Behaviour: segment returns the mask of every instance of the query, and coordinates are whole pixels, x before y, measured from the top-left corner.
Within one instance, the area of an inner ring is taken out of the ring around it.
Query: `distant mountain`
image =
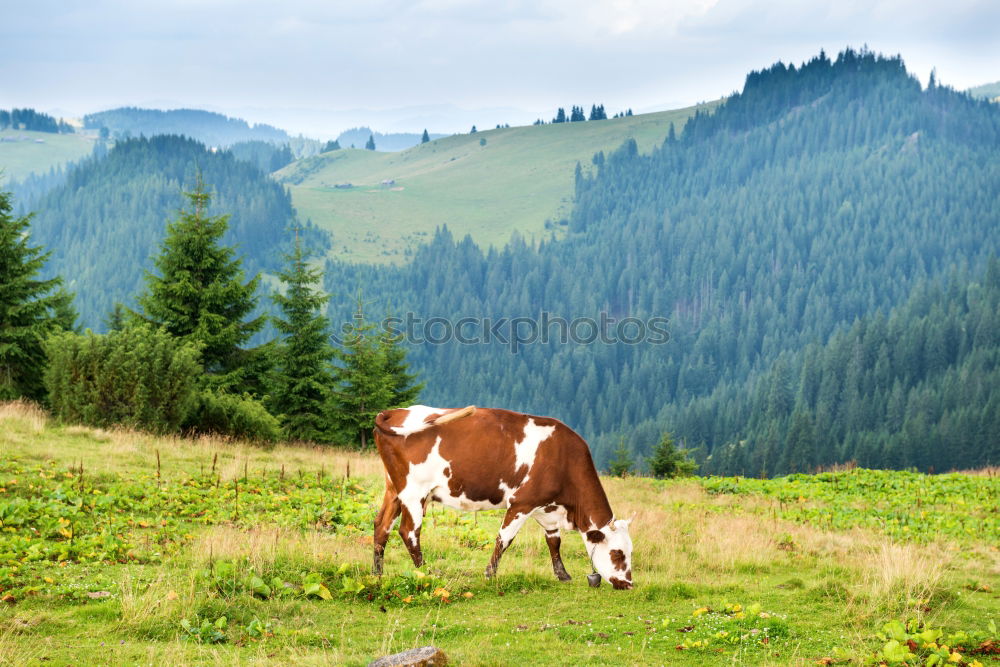
[[[968,92],[974,97],[983,99],[996,100],[1000,99],[1000,81],[988,84],[986,84],[968,89]]]
[[[370,137],[374,137],[375,151],[390,152],[401,151],[420,144],[422,139],[422,133],[391,133],[385,134],[374,131],[367,127],[358,127],[344,131],[339,135],[337,140],[342,148],[354,147],[360,149],[365,148]],[[430,140],[448,136],[443,134],[429,134]]]
[[[53,252],[46,271],[63,276],[68,288],[77,293],[76,303],[83,325],[97,329],[116,301],[130,303],[142,286],[143,271],[152,268],[150,258],[156,255],[168,221],[174,220],[186,201],[181,193],[193,188],[198,173],[213,193],[210,213],[231,215],[225,242],[237,245],[248,276],[261,271],[273,271],[280,265],[282,252],[287,251],[297,217],[287,191],[250,162],[240,161],[227,151],[212,152],[195,140],[174,136],[120,140],[106,156],[89,158],[70,168],[63,182],[33,203],[34,216],[31,228],[34,240]],[[324,253],[329,244],[328,236],[307,223],[302,230],[307,245]]]
[[[283,130],[264,124],[251,125],[242,119],[228,117],[218,113],[194,109],[160,110],[125,107],[86,115],[83,119],[84,128],[96,130],[106,129],[114,139],[158,135],[177,135],[189,137],[210,147],[226,147],[242,141],[264,141],[274,143],[286,143],[289,139],[288,134]]]

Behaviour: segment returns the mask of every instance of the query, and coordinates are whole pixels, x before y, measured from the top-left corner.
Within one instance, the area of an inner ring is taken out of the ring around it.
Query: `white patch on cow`
[[[508,525],[501,528],[498,534],[505,549],[512,541],[530,515],[530,513],[524,514],[518,513],[512,521]]]
[[[404,437],[424,430],[433,425],[425,422],[425,419],[432,414],[447,412],[443,409],[420,405],[415,405],[407,408],[408,413],[403,422],[400,426],[391,427],[394,432]]]
[[[541,426],[536,424],[533,419],[529,418],[527,423],[524,427],[524,435],[521,441],[515,443],[515,474],[525,464],[528,468],[529,474],[537,454],[538,446],[553,434],[556,426]],[[522,481],[522,485],[528,480],[527,474]]]
[[[416,464],[410,463],[404,488],[398,494],[399,501],[414,520],[414,531],[411,535],[411,543],[416,544],[415,530],[421,525],[423,514],[423,501],[433,489],[443,484],[447,486],[447,478],[443,471],[450,465],[439,453],[441,438],[438,437],[433,447],[424,461]]]
[[[531,514],[547,534],[556,533],[563,530],[569,531],[575,529],[569,521],[566,508],[560,505],[556,505],[556,509],[550,512],[545,511],[547,505],[533,509]]]

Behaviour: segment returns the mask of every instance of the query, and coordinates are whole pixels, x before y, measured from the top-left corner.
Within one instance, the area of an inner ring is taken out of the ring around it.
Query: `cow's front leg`
[[[382,574],[383,559],[385,547],[392,529],[392,525],[401,512],[401,504],[390,481],[387,479],[386,489],[382,506],[375,520],[373,539],[374,552],[373,557],[373,573],[378,576]]]
[[[409,552],[415,566],[420,567],[424,564],[420,545],[420,534],[423,515],[423,501],[409,502],[403,501],[402,506],[402,517],[399,527],[399,533]]]
[[[507,511],[497,537],[494,551],[490,561],[485,571],[486,578],[490,578],[495,575],[500,559],[530,515],[530,509],[520,508],[512,506]]]
[[[561,581],[570,581],[571,577],[566,570],[561,558],[560,549],[561,541],[560,530],[557,528],[553,530],[546,530],[545,535],[551,558],[554,574]]]

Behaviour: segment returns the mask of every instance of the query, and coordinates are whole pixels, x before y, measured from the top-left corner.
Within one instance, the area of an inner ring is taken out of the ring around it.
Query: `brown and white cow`
[[[376,418],[375,441],[386,471],[386,492],[374,526],[374,573],[381,574],[384,549],[396,518],[402,515],[398,530],[416,566],[421,566],[420,530],[426,502],[435,501],[460,510],[507,509],[486,574],[493,577],[501,556],[528,518],[533,518],[544,528],[555,574],[561,580],[570,580],[560,557],[561,530],[579,530],[595,570],[617,589],[632,589],[631,555],[632,549],[627,520],[615,520],[585,440],[559,420],[498,409],[475,408],[441,409],[419,405],[381,412]]]

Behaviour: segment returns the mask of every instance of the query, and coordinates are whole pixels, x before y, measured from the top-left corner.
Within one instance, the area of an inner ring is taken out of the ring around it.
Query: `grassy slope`
[[[341,566],[358,578],[371,566],[369,529],[284,528],[268,523],[180,524],[184,546],[158,563],[82,564],[42,561],[21,566],[38,591],[0,604],[0,664],[192,664],[365,664],[375,656],[428,644],[440,645],[456,664],[815,664],[839,646],[859,657],[882,644],[872,635],[887,619],[916,616],[949,629],[983,629],[991,617],[1000,621],[1000,566],[996,546],[970,538],[961,542],[899,543],[862,531],[832,532],[770,518],[778,502],[750,496],[708,496],[697,482],[657,483],[646,480],[604,480],[618,514],[635,514],[635,591],[589,590],[583,575],[589,570],[578,535],[565,536],[563,554],[574,581],[562,585],[552,577],[541,531],[531,521],[505,556],[497,580],[487,583],[481,574],[499,518],[496,512],[480,512],[477,527],[450,512],[433,509],[422,532],[428,572],[454,593],[455,602],[371,602],[337,593],[334,581]],[[264,451],[236,444],[208,441],[195,442],[49,425],[43,416],[18,406],[0,405],[0,460],[24,467],[16,483],[0,472],[0,503],[36,484],[76,486],[75,466],[84,464],[84,484],[97,498],[119,479],[146,484],[157,494],[157,450],[162,458],[162,484],[193,478],[217,461],[224,486],[248,470],[252,482],[243,487],[244,509],[253,502],[256,477],[274,478],[286,467],[288,492],[350,469],[370,492],[370,514],[380,490],[380,466],[375,457],[287,447]],[[220,596],[193,573],[223,559],[246,571],[320,572],[335,592],[332,600],[291,598],[259,600],[244,594]],[[723,612],[727,603],[759,606],[769,615],[754,622],[774,635],[766,644],[750,631],[736,647],[715,636],[717,630],[740,634],[735,617]],[[182,640],[181,619],[228,617],[228,644],[204,645]],[[155,551],[160,521],[148,517],[133,530],[142,537],[135,551]],[[395,535],[387,548],[387,577],[412,570]],[[74,600],[51,590],[108,590],[109,598]],[[252,639],[245,630],[255,617],[272,624],[275,635]],[[710,647],[675,648],[711,636]]]
[[[586,169],[597,151],[612,151],[632,136],[644,152],[663,141],[672,122],[679,130],[695,108],[691,108],[602,121],[505,128],[451,136],[396,153],[346,149],[298,161],[275,174],[291,187],[294,204],[300,214],[334,233],[333,255],[360,262],[403,262],[406,252],[444,223],[459,237],[469,233],[481,246],[504,245],[515,230],[530,238],[541,238],[552,233],[545,230],[545,220],[557,220],[569,214],[573,192],[574,168],[579,161]],[[346,182],[356,187],[346,190],[332,187]],[[395,187],[382,187],[381,181],[394,179]]]
[[[61,135],[57,134],[14,130],[2,130],[0,134],[0,138],[11,138],[26,139],[28,141],[0,142],[0,185],[12,179],[20,180],[32,173],[43,173],[55,166],[79,159],[90,154],[93,148],[93,140],[78,134]],[[40,139],[45,143],[36,143]]]

